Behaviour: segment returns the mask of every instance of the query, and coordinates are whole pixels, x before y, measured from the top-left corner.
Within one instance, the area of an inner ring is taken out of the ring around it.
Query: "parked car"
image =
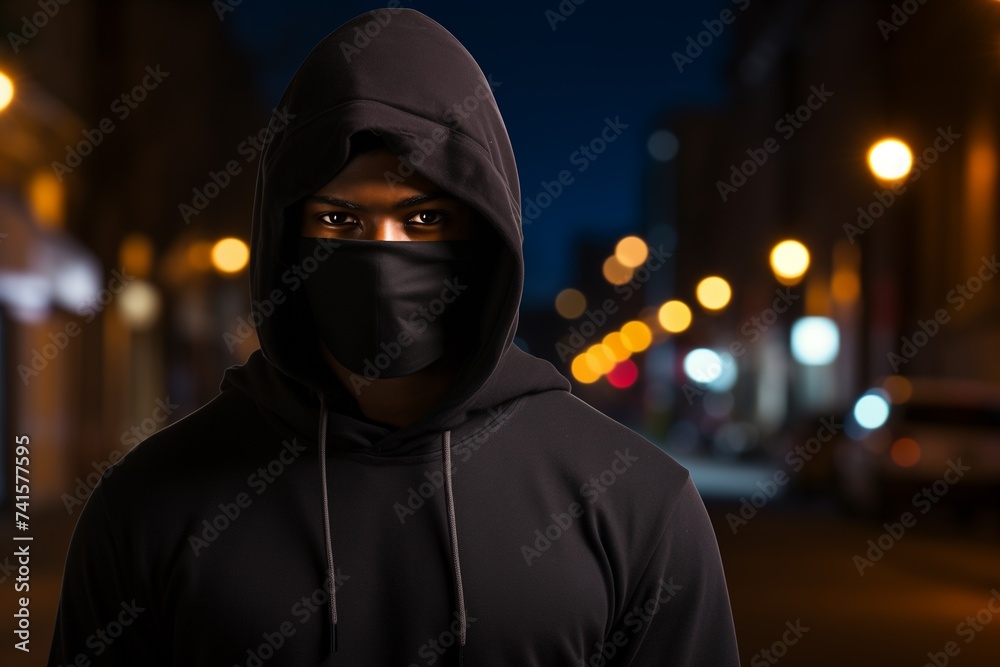
[[[845,434],[834,449],[834,465],[839,497],[847,508],[859,513],[897,519],[903,511],[909,511],[918,517],[940,504],[958,508],[960,516],[968,516],[980,509],[996,509],[1000,503],[1000,385],[950,378],[912,378],[905,380],[897,376],[890,391],[876,388],[861,398],[846,421]]]

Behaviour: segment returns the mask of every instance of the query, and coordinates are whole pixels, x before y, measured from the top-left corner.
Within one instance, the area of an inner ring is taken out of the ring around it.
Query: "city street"
[[[51,666],[161,663],[198,667],[489,665],[564,667],[1000,667],[1000,61],[1000,0],[712,0],[618,4],[563,0],[497,3],[320,2],[4,0],[0,19],[8,44],[0,63],[0,667],[26,667]],[[642,618],[628,603],[661,604],[671,576],[694,593]],[[104,472],[125,457],[122,479],[93,494]],[[613,630],[640,618],[623,646]],[[88,497],[94,504],[67,549]]]
[[[743,664],[750,667],[773,664],[820,666],[944,665],[979,666],[997,665],[1000,658],[1000,623],[988,623],[1000,609],[1000,593],[993,599],[993,590],[1000,591],[1000,540],[985,533],[978,537],[958,532],[945,514],[929,513],[898,540],[860,576],[853,557],[865,558],[869,540],[876,541],[887,530],[877,522],[847,519],[832,508],[796,508],[788,503],[767,505],[734,535],[725,514],[738,511],[738,502],[709,503],[726,570]],[[799,637],[786,626],[800,624]],[[945,653],[947,642],[954,642],[951,657]],[[782,646],[784,635],[796,643]],[[937,655],[933,663],[928,653]]]

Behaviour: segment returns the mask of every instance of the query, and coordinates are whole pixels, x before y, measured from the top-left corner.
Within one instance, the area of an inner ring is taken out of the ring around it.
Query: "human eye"
[[[444,222],[446,218],[445,212],[438,210],[424,210],[416,213],[407,220],[408,224],[411,222],[421,226],[435,226]]]
[[[333,211],[327,211],[317,215],[317,217],[322,224],[331,227],[342,227],[347,225],[356,223],[357,219],[349,213]]]

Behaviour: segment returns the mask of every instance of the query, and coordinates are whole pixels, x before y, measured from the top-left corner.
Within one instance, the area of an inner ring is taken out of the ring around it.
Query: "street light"
[[[632,352],[641,352],[647,349],[650,345],[652,341],[652,333],[648,326],[642,321],[635,320],[627,322],[620,330],[622,345],[628,350]]]
[[[724,279],[718,276],[709,276],[698,283],[696,290],[696,295],[699,302],[703,307],[709,310],[722,310],[730,301],[732,292],[729,283]]]
[[[834,321],[830,318],[817,316],[802,317],[794,323],[791,330],[791,351],[794,359],[804,365],[822,366],[833,362],[839,353],[840,343],[839,329]]]
[[[621,331],[613,331],[605,336],[602,341],[603,345],[611,352],[616,362],[620,363],[630,357],[632,352],[625,344]]]
[[[658,321],[665,331],[676,334],[683,332],[690,326],[692,319],[692,314],[690,309],[684,302],[677,300],[672,300],[663,304],[658,311]]]
[[[616,362],[613,351],[602,343],[597,343],[589,347],[586,352],[586,358],[591,370],[601,375],[603,375],[612,370]]]
[[[586,384],[590,384],[596,382],[602,375],[594,370],[591,366],[588,360],[588,353],[585,351],[577,355],[574,359],[571,365],[571,371],[575,379],[580,382]]]
[[[795,240],[785,240],[774,246],[770,255],[771,268],[780,282],[789,285],[797,283],[809,268],[810,262],[810,254],[803,244]]]
[[[868,153],[868,160],[869,168],[876,177],[884,181],[897,181],[908,175],[913,165],[913,156],[911,150],[905,142],[895,138],[887,138],[879,141],[872,146]]]
[[[648,255],[648,246],[642,239],[633,235],[624,237],[616,244],[615,253],[615,257],[622,266],[633,268],[637,267],[644,263]]]
[[[605,279],[610,283],[616,285],[623,285],[631,280],[634,272],[633,268],[622,264],[616,255],[612,255],[607,257],[602,266],[602,272]]]
[[[0,111],[2,111],[8,107],[13,98],[14,92],[14,88],[12,80],[4,73],[0,72]]]
[[[249,250],[245,242],[232,236],[220,240],[213,247],[211,253],[212,263],[218,271],[228,274],[239,272],[247,265],[249,258]]]
[[[155,323],[160,313],[161,307],[161,299],[159,293],[154,285],[146,280],[136,279],[126,285],[118,300],[117,304],[120,314],[128,325],[137,330],[147,329]]]

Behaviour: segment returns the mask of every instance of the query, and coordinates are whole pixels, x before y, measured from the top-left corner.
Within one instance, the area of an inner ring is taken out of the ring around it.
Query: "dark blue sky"
[[[730,29],[680,74],[670,54],[684,49],[687,37],[705,29],[701,21],[717,18],[724,7],[736,7],[728,0],[611,3],[606,0],[586,0],[553,31],[544,11],[559,9],[559,0],[527,2],[523,0],[463,2],[425,0],[400,4],[423,12],[449,29],[475,57],[484,72],[502,83],[495,91],[517,158],[523,198],[539,194],[542,180],[553,180],[562,169],[571,169],[576,179],[535,222],[525,228],[526,281],[523,302],[527,307],[550,303],[556,291],[570,285],[572,242],[577,234],[608,239],[609,253],[619,236],[638,230],[642,173],[649,159],[645,144],[657,118],[670,109],[691,105],[716,105],[724,102],[726,91],[723,69],[729,50]],[[225,18],[225,26],[256,67],[262,106],[272,109],[297,67],[316,43],[352,16],[386,3],[351,1],[301,0],[278,3],[245,0]],[[570,154],[598,135],[608,116],[630,126],[582,174],[570,164]]]

